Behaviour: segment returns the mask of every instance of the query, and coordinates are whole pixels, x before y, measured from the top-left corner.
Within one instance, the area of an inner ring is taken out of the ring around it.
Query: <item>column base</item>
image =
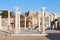
[[[11,36],[47,36],[49,34],[11,34]]]

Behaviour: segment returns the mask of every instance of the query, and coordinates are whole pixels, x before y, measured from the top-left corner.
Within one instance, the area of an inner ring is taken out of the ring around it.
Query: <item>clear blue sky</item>
[[[15,6],[19,7],[19,11],[22,12],[28,11],[29,10],[36,11],[40,11],[41,7],[46,7],[46,11],[49,12],[55,12],[60,14],[60,0],[0,0],[0,10],[5,10],[3,9],[8,10],[13,10]]]

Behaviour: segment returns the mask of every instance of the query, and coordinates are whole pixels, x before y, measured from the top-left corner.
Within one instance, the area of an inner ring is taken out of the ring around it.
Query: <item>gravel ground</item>
[[[60,40],[60,31],[58,30],[46,30],[46,33],[49,35],[45,36],[5,36],[6,33],[2,32],[1,30],[0,33],[0,40]]]

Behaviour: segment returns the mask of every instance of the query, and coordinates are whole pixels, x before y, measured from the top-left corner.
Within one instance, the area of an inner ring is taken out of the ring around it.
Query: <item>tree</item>
[[[24,15],[20,15],[20,18],[24,18]]]
[[[3,18],[7,18],[8,16],[8,11],[7,10],[3,10],[1,15],[2,15]],[[10,12],[10,16],[12,16],[12,12]]]

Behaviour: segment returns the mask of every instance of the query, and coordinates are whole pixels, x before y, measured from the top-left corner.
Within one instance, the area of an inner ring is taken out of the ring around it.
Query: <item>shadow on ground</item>
[[[60,33],[49,33],[46,37],[50,40],[60,40]]]

